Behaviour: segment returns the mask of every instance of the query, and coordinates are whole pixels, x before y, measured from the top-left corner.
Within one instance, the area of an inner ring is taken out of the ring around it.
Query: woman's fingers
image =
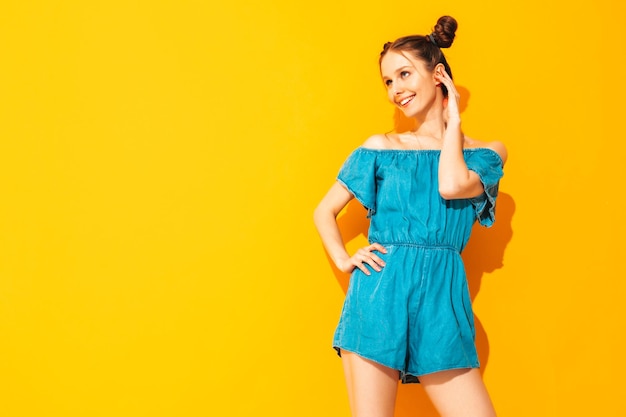
[[[447,116],[449,121],[454,120],[460,119],[459,109],[460,95],[456,89],[453,81],[443,67],[440,71],[435,74],[438,81],[445,86],[448,92]]]
[[[351,259],[353,265],[368,275],[372,274],[366,265],[368,265],[376,271],[380,272],[385,265],[385,262],[374,251],[378,251],[382,253],[387,253],[386,249],[381,244],[375,243],[360,249],[355,253]]]
[[[376,250],[382,253],[387,253],[387,251],[381,244],[377,243],[374,243],[369,246],[372,250]]]
[[[450,97],[450,95],[454,96],[458,100],[460,96],[455,86],[453,81],[445,70],[446,69],[441,69],[441,73],[436,73],[436,76],[441,83],[445,85],[448,91],[449,95]]]
[[[356,268],[360,269],[365,275],[371,275],[371,271],[367,266],[376,271],[380,272],[385,265],[385,261],[376,254],[381,253],[386,254],[387,250],[381,244],[373,243],[374,244],[361,248],[353,255],[348,259],[338,264],[337,263],[338,268],[344,272],[350,272]]]

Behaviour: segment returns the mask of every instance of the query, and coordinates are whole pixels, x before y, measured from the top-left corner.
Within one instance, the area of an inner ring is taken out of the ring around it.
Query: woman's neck
[[[413,131],[411,132],[417,135],[434,138],[440,140],[442,139],[446,128],[445,111],[446,111],[443,97],[439,91],[437,98],[436,96],[432,104],[425,113],[415,115],[414,118],[415,122]]]
[[[412,133],[418,136],[421,136],[433,138],[439,140],[443,139],[443,137],[445,130],[445,123],[442,112],[436,112],[430,111],[428,116],[422,119],[418,117],[415,118],[416,122],[415,127],[412,131]]]

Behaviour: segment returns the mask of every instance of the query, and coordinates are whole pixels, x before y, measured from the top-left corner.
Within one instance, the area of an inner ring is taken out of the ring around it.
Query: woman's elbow
[[[438,191],[441,197],[446,200],[450,200],[460,198],[459,195],[463,194],[462,193],[463,187],[459,184],[455,182],[443,182],[445,183],[440,183],[438,187]]]
[[[450,170],[442,170],[440,166],[437,187],[438,185],[438,191],[441,197],[447,200],[458,199],[463,193],[470,183],[471,173],[468,171],[462,172],[458,172]]]
[[[313,214],[313,220],[315,225],[318,226],[326,219],[328,218],[335,217],[334,213],[327,207],[322,203],[321,203],[314,209]]]
[[[313,220],[316,225],[317,225],[322,215],[322,212],[321,205],[317,205],[315,209],[313,211]]]
[[[452,184],[440,185],[438,188],[439,193],[442,198],[446,200],[462,199],[473,198],[479,195],[483,192],[483,187],[481,183],[475,184],[470,183],[465,186],[461,184]]]

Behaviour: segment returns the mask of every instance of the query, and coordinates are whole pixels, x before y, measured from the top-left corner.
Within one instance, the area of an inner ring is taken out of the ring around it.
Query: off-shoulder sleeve
[[[466,157],[466,162],[468,169],[477,173],[484,187],[484,192],[478,196],[470,199],[475,209],[477,219],[481,225],[489,227],[495,222],[495,206],[498,193],[499,181],[503,175],[503,162],[499,155],[493,150],[481,148],[482,149],[472,150]]]
[[[346,160],[340,170],[336,180],[343,184],[368,211],[368,218],[376,211],[376,174],[375,170],[376,160],[376,153],[363,148],[357,148]]]

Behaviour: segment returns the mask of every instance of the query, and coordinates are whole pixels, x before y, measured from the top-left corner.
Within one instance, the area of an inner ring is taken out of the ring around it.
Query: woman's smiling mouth
[[[406,97],[398,102],[397,102],[400,106],[404,107],[405,106],[412,101],[412,100],[415,96],[416,95],[412,95],[408,97]]]

